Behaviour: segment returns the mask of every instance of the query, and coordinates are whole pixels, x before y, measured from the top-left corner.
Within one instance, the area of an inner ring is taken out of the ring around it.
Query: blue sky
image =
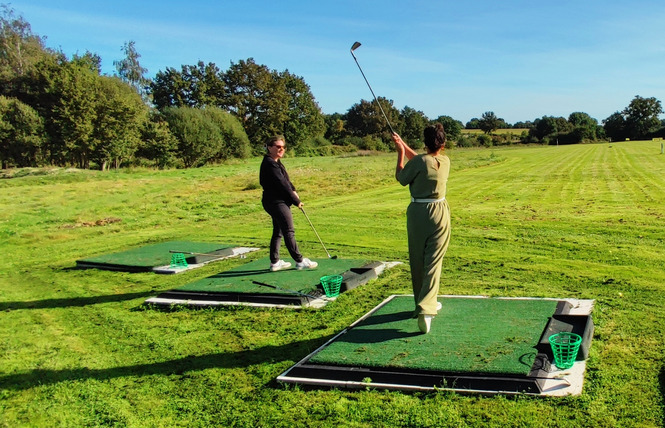
[[[665,2],[659,0],[492,1],[488,0],[403,1],[287,1],[121,0],[107,1],[81,0],[11,0],[10,6],[30,23],[35,34],[48,37],[45,44],[69,55],[91,51],[101,56],[103,73],[114,74],[113,60],[123,59],[122,45],[133,39],[149,78],[168,67],[213,62],[224,71],[230,64],[250,57],[274,70],[290,72],[304,78],[324,113],[344,112],[362,99],[373,99],[349,51],[355,40],[363,44],[355,53],[376,95],[391,99],[399,110],[406,106],[423,111],[430,119],[445,114],[465,123],[489,110],[510,123],[531,120],[547,115],[568,117],[571,112],[582,111],[601,121],[613,113],[624,109],[635,96],[655,97],[665,103]]]

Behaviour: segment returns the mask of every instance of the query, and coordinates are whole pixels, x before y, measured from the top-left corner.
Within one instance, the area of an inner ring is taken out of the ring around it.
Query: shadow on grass
[[[402,311],[398,312],[377,315],[373,315],[359,323],[359,326],[379,325],[393,322],[397,322],[404,321],[410,319],[414,319],[414,323],[416,318],[413,311]]]
[[[78,307],[115,302],[120,302],[160,294],[156,291],[141,292],[100,296],[67,298],[57,299],[50,299],[30,301],[0,302],[0,311],[28,309],[50,309],[57,308]]]
[[[123,377],[139,377],[155,375],[182,375],[188,372],[217,368],[227,369],[232,368],[242,368],[257,364],[272,363],[288,360],[297,361],[320,346],[332,336],[289,343],[276,346],[267,346],[251,350],[232,353],[221,353],[198,356],[192,356],[155,363],[149,363],[103,369],[80,368],[59,370],[37,369],[22,373],[13,374],[0,377],[0,389],[15,390],[23,390],[39,386],[53,384],[68,381],[84,381],[90,379],[102,381]]]
[[[208,278],[227,278],[242,277],[256,275],[262,275],[267,273],[271,273],[270,269],[263,269],[259,270],[250,270],[234,271],[230,271],[222,272],[211,276]]]
[[[338,342],[340,342],[363,344],[378,343],[422,335],[422,332],[407,332],[397,329],[373,329],[364,331],[362,334],[350,335],[341,336]]]

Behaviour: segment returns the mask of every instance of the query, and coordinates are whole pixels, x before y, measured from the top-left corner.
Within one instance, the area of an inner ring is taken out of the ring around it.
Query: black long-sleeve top
[[[260,183],[263,188],[263,194],[262,201],[265,203],[284,203],[288,205],[299,205],[301,201],[296,194],[296,188],[291,182],[284,166],[279,160],[276,161],[266,154],[263,159],[260,169]]]

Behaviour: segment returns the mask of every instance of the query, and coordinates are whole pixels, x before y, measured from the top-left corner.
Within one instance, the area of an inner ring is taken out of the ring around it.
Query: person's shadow
[[[93,379],[98,380],[106,380],[121,377],[127,377],[156,375],[180,375],[186,372],[206,370],[212,368],[239,368],[246,367],[256,364],[275,363],[289,360],[295,363],[318,348],[331,337],[331,336],[288,343],[275,346],[271,345],[240,352],[223,352],[214,354],[184,357],[155,363],[150,363],[99,369],[92,369],[83,367],[70,369],[36,369],[4,376],[0,376],[0,389],[15,390],[27,389],[47,384],[53,384],[65,381]]]
[[[80,307],[91,305],[126,301],[155,295],[160,293],[160,291],[146,291],[142,292],[85,297],[72,297],[57,299],[49,299],[28,301],[0,302],[0,312],[14,310],[39,309],[52,309],[57,308]]]
[[[389,314],[374,315],[362,321],[342,335],[337,339],[341,342],[356,343],[378,343],[397,339],[401,339],[421,335],[420,331],[405,331],[396,327],[392,328],[390,327],[386,328],[385,325],[392,323],[404,321],[413,318],[413,311],[403,311]]]

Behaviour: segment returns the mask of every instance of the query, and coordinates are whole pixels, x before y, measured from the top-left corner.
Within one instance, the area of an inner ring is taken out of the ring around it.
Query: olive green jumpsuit
[[[440,154],[436,156],[427,154],[414,156],[396,176],[402,186],[409,185],[412,201],[407,210],[407,229],[410,265],[414,298],[416,307],[414,315],[436,315],[437,298],[443,259],[450,241],[450,209],[445,199],[447,182],[451,163],[447,156]]]

